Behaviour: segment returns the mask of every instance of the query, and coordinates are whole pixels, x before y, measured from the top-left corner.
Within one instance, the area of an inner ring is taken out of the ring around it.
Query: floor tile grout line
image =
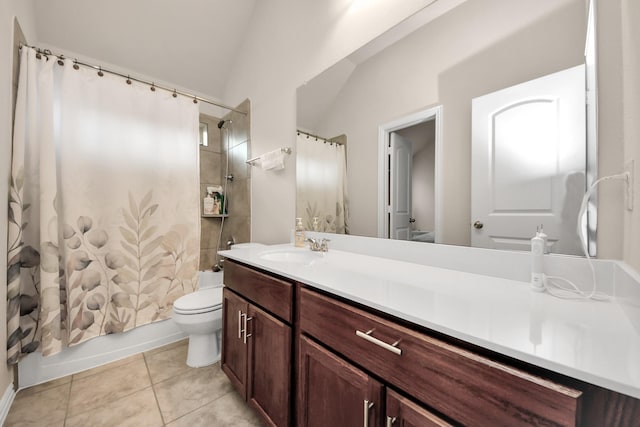
[[[160,401],[156,392],[156,385],[152,381],[151,365],[155,357],[143,354],[144,368],[138,365],[139,373],[146,372],[148,381],[156,403],[156,410],[160,416],[161,424],[156,426],[166,427],[187,416],[203,410],[206,412],[206,407],[214,404],[222,399],[227,398],[234,393],[233,387],[227,391],[208,401],[203,403],[197,407],[167,423],[160,407]],[[87,409],[74,414],[69,413],[72,406],[71,398],[74,394],[73,390],[75,389],[78,382],[84,382],[84,378],[76,378],[70,376],[68,383],[60,385],[68,387],[66,407],[64,411],[64,418],[59,418],[63,426],[69,426],[74,418],[82,415],[87,416],[85,415],[93,409]],[[109,401],[110,404],[129,399],[134,394],[143,392],[148,393],[148,386],[141,389]],[[159,384],[169,380],[184,376],[184,373],[177,373],[159,383]],[[220,362],[216,362],[212,367],[215,371],[222,372]],[[193,374],[197,373],[200,369],[193,369],[189,369]],[[153,412],[153,406],[148,409]],[[225,387],[221,383],[220,386]]]
[[[24,393],[28,388],[18,390],[14,399],[6,415],[5,420],[5,424],[10,421],[11,416],[14,411],[20,406],[23,399],[39,399],[42,394],[50,392],[56,389],[66,387],[70,387],[71,379],[68,383],[61,384],[33,393],[26,394]],[[64,423],[66,420],[66,416],[68,405],[68,400],[63,417],[59,419],[56,419],[56,421],[60,420]]]
[[[71,400],[71,393],[73,385],[73,379],[74,381],[73,374],[70,379],[68,392],[67,401],[63,423],[63,426],[66,426],[68,417],[70,404]]]
[[[154,382],[149,368],[147,359],[147,355],[143,353],[143,358],[151,386],[151,387],[157,407],[159,413],[162,421],[162,427],[166,426],[166,422],[163,415],[157,395]]]
[[[108,399],[100,404],[99,406],[83,410],[74,414],[69,417],[69,409],[67,409],[67,419],[72,418],[81,414],[88,412],[93,411],[107,404],[111,404],[117,402],[126,398],[129,398],[135,394],[143,391],[149,389],[151,385],[138,389],[137,389],[127,394],[121,396],[115,399]],[[68,405],[70,407],[70,397]]]
[[[210,401],[198,407],[193,409],[186,413],[178,417],[173,420],[171,420],[171,424],[172,423],[176,421],[205,407],[225,397],[234,392],[234,390],[231,390],[226,393],[225,393]]]
[[[163,379],[153,384],[155,385],[159,385],[180,376],[185,375],[185,372],[181,372],[176,374],[169,377]],[[213,363],[212,365],[204,366],[197,368],[193,368],[189,367],[187,371],[186,375],[189,375],[193,373],[196,373],[198,371],[193,371],[191,370],[203,369],[214,365]],[[215,362],[216,365],[219,362]]]
[[[158,381],[154,380],[153,375],[151,372],[151,368],[149,367],[149,363],[156,359],[156,356],[165,352],[165,351],[149,355],[145,353],[144,355],[145,361],[147,364],[149,371],[150,378],[153,384],[157,385],[174,378],[180,376],[184,374],[184,372],[178,372],[174,373],[169,376]],[[193,369],[186,365],[185,359],[180,362],[186,367],[186,371]],[[175,350],[179,347],[175,347],[167,350],[168,351]]]
[[[67,413],[66,419],[73,418],[79,415],[84,414],[88,412],[94,411],[103,407],[110,404],[113,404],[122,400],[127,399],[136,394],[144,391],[152,387],[148,386],[141,389],[136,390],[128,394],[122,396],[116,399],[111,399],[104,402],[98,406],[81,411],[71,415],[70,417]]]
[[[169,421],[168,423],[165,423],[165,425],[172,423],[181,418],[217,401],[218,400],[228,395],[235,391],[232,389],[227,392],[211,400],[207,401],[201,405],[178,417]],[[152,385],[159,385],[175,378],[183,374],[178,374],[164,380]],[[218,369],[223,372],[221,368],[220,361],[208,366],[214,367],[218,364]],[[156,395],[156,400],[162,416],[162,410]],[[155,395],[156,391],[154,386],[153,390]],[[191,373],[198,373],[195,370]],[[190,368],[193,369],[201,369],[199,368]],[[164,422],[164,416],[162,418]],[[205,368],[204,366],[200,368]]]

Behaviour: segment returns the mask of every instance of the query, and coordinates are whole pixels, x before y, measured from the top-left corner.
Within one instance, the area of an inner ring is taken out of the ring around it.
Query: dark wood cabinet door
[[[249,347],[248,362],[247,400],[250,405],[261,414],[264,420],[270,425],[285,427],[289,425],[291,409],[291,356],[292,328],[254,305],[250,305],[247,330]]]
[[[365,426],[365,411],[368,412],[369,421],[368,425],[372,427],[382,425],[383,395],[383,386],[365,373],[307,338],[301,336],[300,345],[298,379],[298,427],[324,427],[329,426],[342,427],[354,427]],[[368,409],[364,409],[367,404],[371,405]]]
[[[424,408],[405,398],[392,390],[387,389],[386,394],[386,411],[385,426],[400,427],[451,427],[451,424],[441,419]]]
[[[242,298],[225,288],[223,291],[223,318],[221,367],[241,396],[246,400],[247,395],[246,391],[247,375],[247,348],[243,338],[244,333],[242,329],[244,322],[243,315],[248,314],[248,303]]]

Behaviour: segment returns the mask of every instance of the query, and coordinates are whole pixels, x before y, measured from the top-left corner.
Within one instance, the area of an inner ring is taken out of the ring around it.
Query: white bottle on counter
[[[531,254],[532,258],[531,279],[532,288],[536,291],[541,292],[545,290],[544,279],[544,267],[543,262],[545,242],[544,238],[543,238],[538,231],[536,234],[531,240]]]

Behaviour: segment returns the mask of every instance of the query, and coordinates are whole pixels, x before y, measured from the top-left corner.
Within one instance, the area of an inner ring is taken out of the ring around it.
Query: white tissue
[[[281,149],[277,149],[263,154],[260,158],[261,166],[262,170],[279,170],[284,169],[285,153]]]

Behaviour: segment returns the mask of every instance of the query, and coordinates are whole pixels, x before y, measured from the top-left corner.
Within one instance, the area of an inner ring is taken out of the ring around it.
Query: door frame
[[[442,131],[443,108],[441,104],[402,117],[378,126],[378,189],[377,193],[378,201],[378,237],[389,238],[388,223],[386,219],[389,209],[389,202],[387,198],[388,191],[387,168],[388,143],[391,133],[430,120],[435,120],[435,144],[434,193],[435,213],[434,223],[435,243],[441,243],[442,217],[442,181],[441,177],[442,165],[442,146],[443,142]]]

